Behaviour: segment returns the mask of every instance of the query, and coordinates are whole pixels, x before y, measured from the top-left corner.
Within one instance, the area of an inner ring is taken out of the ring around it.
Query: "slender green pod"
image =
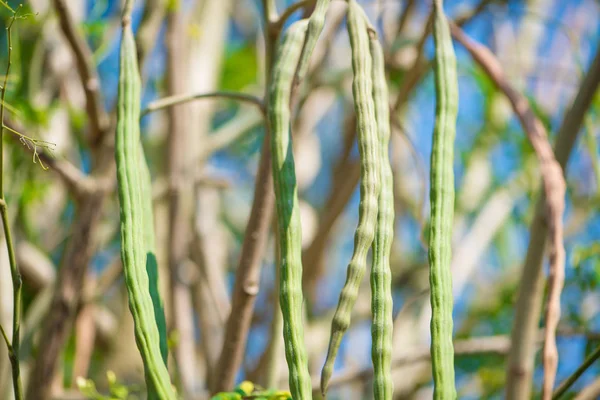
[[[148,219],[148,212],[151,208],[149,193],[149,176],[141,148],[139,127],[141,84],[137,61],[135,41],[130,23],[130,13],[133,2],[127,1],[123,19],[123,31],[121,41],[116,138],[115,144],[121,227],[121,254],[130,308],[134,320],[136,341],[143,360],[149,398],[164,400],[176,399],[161,349],[159,330],[157,326],[153,300],[150,291],[151,284],[146,268],[148,252],[153,244],[153,240],[148,241],[152,221]]]
[[[390,136],[389,98],[385,74],[385,62],[382,47],[377,37],[371,36],[370,47],[373,64],[373,96],[379,137],[380,151],[380,183],[381,187],[379,196],[377,224],[373,246],[373,265],[371,271],[372,345],[372,358],[374,373],[374,400],[391,400],[393,393],[393,384],[391,376],[392,336],[393,327],[390,255],[394,232],[394,216],[393,181],[388,149]]]
[[[278,222],[278,231],[280,247],[280,303],[283,319],[283,329],[286,359],[288,364],[290,389],[294,400],[304,400],[312,398],[311,380],[309,375],[306,350],[304,344],[301,245],[301,230],[300,215],[290,129],[290,101],[293,79],[299,59],[308,23],[305,19],[295,23],[289,28],[278,50],[273,69],[272,81],[268,102],[268,120],[271,138],[272,166]]]
[[[153,209],[151,200],[144,202],[144,216],[143,220],[145,224],[144,229],[144,238],[146,246],[146,270],[149,280],[149,290],[153,305],[155,319],[159,333],[161,356],[166,366],[168,359],[168,352],[167,329],[163,303],[159,291],[159,277],[156,250]],[[144,199],[152,199],[152,194],[151,175],[144,154],[143,148],[140,143],[139,165]]]
[[[374,239],[378,207],[378,200],[380,188],[379,179],[379,168],[380,148],[377,136],[377,126],[373,102],[372,63],[369,46],[369,36],[363,12],[355,0],[350,0],[349,5],[347,23],[352,51],[353,85],[353,92],[357,123],[361,174],[359,216],[358,226],[355,233],[353,254],[348,266],[346,280],[338,301],[338,305],[333,318],[327,357],[321,373],[321,390],[324,396],[330,378],[332,374],[336,356],[343,337],[350,324],[351,314],[366,267],[368,253]]]
[[[458,106],[458,87],[455,56],[448,23],[443,11],[442,0],[433,0],[433,32],[435,49],[434,68],[434,77],[436,96],[436,111],[431,158],[431,182],[430,195],[431,211],[429,241],[430,285],[430,295],[432,312],[431,325],[431,353],[435,399],[456,399],[454,376],[454,360],[452,336],[453,326],[452,316],[453,304],[450,264],[451,260],[451,242],[454,208],[454,193],[453,152]]]
[[[310,58],[324,26],[326,14],[331,0],[317,0],[316,5],[309,19],[308,26],[303,47],[298,66],[297,66],[295,82],[298,83],[303,80],[308,70]]]

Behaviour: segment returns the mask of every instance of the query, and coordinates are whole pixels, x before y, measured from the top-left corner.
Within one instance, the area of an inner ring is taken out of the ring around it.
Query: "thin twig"
[[[494,336],[476,337],[465,339],[459,339],[454,341],[454,352],[456,357],[465,357],[479,355],[493,354],[503,356],[507,355],[511,346],[511,340],[509,335],[492,335]],[[373,376],[373,371],[371,367],[360,369],[349,367],[333,376],[328,387],[338,387],[351,382],[362,381],[369,379]],[[431,358],[430,348],[427,345],[422,347],[408,352],[394,355],[392,362],[393,369],[420,362],[429,362]],[[597,338],[597,332],[580,332],[560,329],[559,334],[566,337],[583,335],[587,338]],[[533,344],[535,346],[542,343],[545,335],[545,330],[538,330],[534,336],[535,340]],[[318,382],[314,382],[313,386],[318,388]]]
[[[157,38],[165,15],[167,4],[167,0],[146,0],[144,6],[142,17],[136,36],[138,62],[142,70],[147,57],[156,43]]]
[[[562,382],[553,394],[552,397],[553,400],[557,400],[563,396],[567,391],[584,372],[600,357],[600,346],[598,346],[584,361],[577,369],[575,372]]]
[[[400,37],[403,33],[405,27],[408,20],[411,15],[416,4],[416,0],[407,0],[405,5],[401,13],[399,18],[398,23],[396,30],[396,37]]]
[[[12,16],[7,28],[8,50],[8,58],[4,81],[1,90],[0,117],[0,211],[9,260],[11,277],[13,288],[13,304],[12,343],[8,338],[4,329],[2,327],[2,334],[8,348],[9,357],[12,369],[13,386],[14,394],[16,400],[22,400],[23,396],[23,392],[20,375],[19,357],[20,341],[21,308],[22,306],[22,278],[17,264],[12,236],[9,223],[8,210],[4,192],[4,133],[6,128],[4,121],[5,100],[7,83],[12,61],[12,40],[11,29],[18,16],[21,6],[19,6]]]
[[[265,108],[262,100],[261,100],[255,96],[247,94],[235,92],[224,92],[220,91],[216,92],[193,94],[174,95],[151,102],[141,113],[142,117],[152,112],[178,105],[184,104],[193,101],[203,99],[229,99],[248,103],[256,106],[264,115],[265,111]]]
[[[75,215],[69,241],[66,245],[52,294],[50,305],[42,323],[39,337],[38,354],[32,364],[26,395],[27,400],[43,400],[51,398],[51,387],[61,351],[71,330],[73,318],[81,301],[87,268],[96,248],[96,234],[102,214],[107,191],[85,192],[85,194],[76,199]],[[109,120],[103,108],[94,64],[86,43],[77,32],[69,14],[61,13],[66,11],[64,0],[55,0],[64,33],[69,41],[78,65],[78,70],[83,82],[91,85],[84,85],[87,103],[91,135],[90,140],[91,147],[98,147],[98,152],[92,151],[92,170],[90,175],[96,177],[108,187],[114,187],[108,182],[114,182],[115,171],[114,160],[110,146],[99,146],[110,135],[104,135],[109,127]]]
[[[54,147],[54,143],[32,138],[21,133],[24,129],[14,121],[6,121],[4,127],[14,134],[11,136],[17,140],[27,148],[34,156],[34,162],[38,162],[44,170],[50,169],[55,172],[71,192],[74,196],[80,197],[88,194],[102,192],[100,191],[109,192],[115,189],[114,179],[96,178],[85,174],[73,164],[65,159],[58,159],[51,153]]]
[[[527,99],[517,91],[513,87],[507,80],[499,62],[488,49],[472,40],[459,28],[451,23],[451,30],[454,37],[468,50],[471,55],[509,100],[538,157],[544,188],[549,240],[551,245],[550,258],[549,290],[548,303],[546,313],[546,333],[543,358],[544,370],[544,380],[542,394],[542,399],[549,399],[553,388],[558,362],[558,354],[555,334],[560,316],[560,294],[564,281],[564,273],[565,253],[563,241],[563,225],[564,199],[566,187],[562,169],[556,159],[544,127],[531,108]]]
[[[514,325],[512,331],[513,344],[507,365],[507,399],[516,399],[527,398],[531,396],[531,392],[534,357],[535,353],[532,347],[534,337],[539,321],[543,288],[542,262],[546,240],[547,228],[544,219],[544,201],[543,196],[538,202],[535,215],[530,228],[530,241],[520,283],[515,311]],[[600,51],[598,51],[588,72],[582,82],[573,103],[565,116],[558,132],[554,149],[556,159],[566,173],[567,163],[582,125],[584,117],[592,102],[594,95],[600,84]]]
[[[99,145],[109,128],[109,119],[104,107],[100,90],[100,81],[96,69],[92,52],[87,44],[85,39],[78,30],[69,11],[65,0],[54,0],[54,6],[58,15],[61,29],[71,48],[76,60],[77,69],[81,79],[86,101],[86,107],[90,125],[90,142],[93,147]]]
[[[230,390],[234,384],[235,376],[242,362],[248,334],[250,329],[255,300],[259,289],[258,285],[262,261],[267,240],[274,207],[273,179],[270,168],[271,160],[268,125],[265,130],[265,134],[255,185],[255,190],[253,202],[243,241],[239,264],[236,272],[235,283],[232,296],[232,308],[227,321],[223,345],[217,366],[214,392],[219,391]],[[268,90],[275,47],[279,33],[269,28],[277,14],[274,2],[267,0],[263,0],[263,19],[265,24],[266,66],[265,71],[266,91]],[[265,99],[265,110],[268,105]]]
[[[429,14],[425,27],[415,46],[418,55],[411,67],[406,73],[394,104],[393,108],[397,113],[407,102],[410,95],[419,82],[423,79],[433,64],[431,61],[426,60],[424,50],[425,43],[431,32],[432,13]],[[454,23],[461,27],[469,22],[478,15],[485,10],[486,6],[490,4],[493,0],[481,0],[477,5],[457,18]]]
[[[195,166],[200,162],[207,159],[214,154],[214,153],[223,149],[242,137],[249,131],[264,122],[264,114],[258,114],[251,112],[239,116],[235,116],[228,122],[223,125],[213,132],[210,136],[206,137],[206,141],[203,145],[198,156],[198,160],[191,164]]]
[[[316,0],[303,0],[292,4],[286,9],[282,12],[278,19],[270,25],[270,29],[275,30],[279,32],[283,27],[286,21],[290,18],[292,14],[299,10],[307,7],[313,4]]]
[[[304,267],[303,274],[303,288],[305,297],[309,304],[309,317],[312,317],[312,305],[317,299],[316,285],[324,270],[324,254],[327,247],[329,237],[337,220],[342,213],[355,190],[360,178],[360,164],[355,160],[349,159],[356,136],[356,121],[354,111],[345,118],[343,130],[344,144],[340,157],[333,167],[332,185],[324,205],[317,230],[311,242],[303,252],[302,257]]]
[[[502,355],[507,354],[510,346],[510,338],[506,335],[483,337],[458,340],[454,341],[454,353],[456,357],[486,354],[495,354]],[[374,370],[370,367],[362,369],[358,369],[351,368],[341,371],[332,378],[329,384],[329,388],[341,386],[350,382],[363,381],[371,378]],[[402,354],[397,354],[393,357],[392,364],[392,368],[395,369],[403,366],[420,362],[426,362],[430,360],[431,356],[429,347],[423,346],[424,347]],[[318,382],[314,382],[313,387],[319,387]]]
[[[274,23],[278,18],[278,14],[275,0],[262,0],[263,6],[263,19],[267,28],[266,30],[269,31],[268,25]]]
[[[188,243],[191,237],[191,227],[190,222],[193,193],[183,187],[188,181],[183,169],[191,162],[192,154],[188,150],[188,142],[191,132],[186,125],[189,115],[189,108],[182,106],[183,101],[176,101],[172,103],[177,106],[168,108],[169,139],[167,143],[166,154],[168,160],[167,175],[169,191],[168,200],[169,213],[167,251],[168,257],[170,296],[169,309],[168,313],[171,317],[171,330],[177,331],[180,340],[173,352],[180,387],[183,397],[192,397],[198,378],[196,371],[197,365],[193,327],[193,312],[190,285],[187,279],[181,278],[188,252]],[[166,34],[165,39],[167,63],[166,79],[168,96],[183,92],[186,87],[185,61],[184,22],[185,15],[182,4],[178,3],[167,11]]]

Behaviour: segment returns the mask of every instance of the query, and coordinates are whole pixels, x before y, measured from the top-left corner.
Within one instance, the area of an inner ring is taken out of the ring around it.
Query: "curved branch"
[[[555,334],[560,315],[560,295],[564,282],[564,273],[565,253],[563,239],[563,227],[564,199],[566,187],[562,169],[556,158],[544,127],[533,111],[526,97],[520,93],[508,82],[500,64],[492,52],[482,45],[469,38],[458,26],[451,24],[452,35],[467,49],[473,58],[483,69],[496,86],[503,92],[510,102],[514,112],[518,117],[525,132],[537,156],[543,181],[544,199],[543,219],[547,225],[547,233],[550,244],[550,256],[549,291],[546,314],[546,335],[543,353],[544,374],[542,395],[543,399],[549,399],[554,385],[555,377],[558,363],[558,355]]]
[[[219,91],[217,92],[213,92],[194,94],[186,94],[169,96],[152,102],[140,113],[142,117],[152,112],[197,100],[205,99],[218,98],[234,100],[251,104],[257,107],[264,116],[265,112],[265,108],[262,100],[255,96],[247,94],[235,92],[227,92]]]
[[[557,400],[563,396],[566,392],[585,371],[600,357],[600,346],[598,346],[584,361],[581,366],[577,368],[575,372],[562,382],[552,396],[552,400]]]
[[[313,4],[316,0],[304,0],[292,4],[286,9],[285,9],[281,15],[276,21],[272,22],[269,29],[275,30],[278,32],[280,31],[287,20],[293,14],[300,9],[305,8]]]
[[[86,42],[84,37],[79,33],[71,16],[65,0],[54,0],[54,7],[58,15],[61,29],[72,50],[76,63],[77,69],[81,79],[86,101],[86,107],[91,129],[90,142],[93,146],[98,145],[102,140],[109,127],[109,119],[104,107],[100,90],[100,82],[95,65],[92,52]]]

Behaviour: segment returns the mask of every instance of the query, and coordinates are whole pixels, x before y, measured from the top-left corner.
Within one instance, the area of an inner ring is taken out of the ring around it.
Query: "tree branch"
[[[77,69],[81,79],[86,101],[86,108],[89,119],[90,129],[90,143],[94,148],[100,144],[109,128],[109,119],[104,107],[100,90],[100,83],[92,53],[84,38],[77,29],[68,9],[65,0],[53,0],[56,11],[58,15],[61,29],[71,48],[76,61]]]
[[[495,336],[478,337],[454,340],[454,353],[456,357],[466,357],[480,355],[489,355],[491,354],[503,356],[509,353],[511,346],[511,338],[507,335],[493,335]],[[372,367],[361,369],[357,369],[350,367],[341,371],[332,378],[328,387],[338,387],[351,382],[362,381],[369,379],[373,376],[373,371]],[[431,358],[430,347],[424,346],[415,350],[401,354],[397,354],[393,356],[392,365],[393,369],[420,362],[429,362]],[[544,330],[539,330],[534,336],[535,339],[533,345],[536,346],[542,343],[545,334]],[[559,332],[561,336],[571,336],[583,334],[580,332],[561,329]],[[582,332],[588,338],[597,338],[598,334],[594,332],[588,333]],[[313,382],[313,386],[318,390],[319,385],[318,378]]]
[[[552,397],[553,400],[557,400],[563,396],[567,391],[584,372],[600,357],[600,345],[592,352],[576,370],[575,372],[562,382],[553,394]]]
[[[146,0],[145,3],[141,21],[138,30],[136,39],[138,62],[142,70],[146,59],[155,45],[162,22],[164,18],[167,4],[167,0]]]
[[[271,172],[270,134],[268,125],[266,127],[255,185],[254,197],[250,214],[243,241],[239,264],[236,273],[232,299],[232,309],[227,321],[223,346],[217,366],[215,384],[213,392],[224,391],[231,389],[234,383],[236,374],[242,362],[254,309],[254,305],[259,288],[260,271],[274,209],[273,178]],[[274,3],[269,0],[263,0],[263,6],[265,30],[264,32],[266,52],[265,57],[266,62],[265,75],[265,94],[269,87],[270,78],[276,43],[279,34],[270,27],[277,15]],[[268,105],[265,99],[263,111]]]
[[[535,352],[532,346],[540,315],[543,292],[543,285],[542,262],[546,241],[547,229],[544,216],[544,200],[543,195],[538,202],[535,215],[530,227],[530,239],[518,293],[518,298],[515,308],[515,317],[512,331],[513,345],[511,349],[507,366],[507,399],[520,399],[530,397]],[[571,107],[567,112],[557,135],[554,151],[556,158],[566,175],[567,163],[583,122],[584,117],[591,104],[594,95],[600,83],[600,51],[598,51],[587,74],[582,81],[579,90]]]
[[[264,115],[266,111],[263,102],[255,96],[247,94],[235,92],[209,92],[211,93],[189,94],[175,95],[167,97],[151,102],[146,109],[142,110],[141,115],[142,117],[152,112],[197,100],[206,99],[227,99],[234,100],[251,104],[257,107],[261,112]]]
[[[537,155],[543,180],[546,218],[546,223],[548,227],[548,237],[551,245],[550,254],[549,293],[546,315],[546,334],[543,357],[544,371],[544,380],[542,394],[542,399],[549,399],[553,388],[558,362],[558,352],[556,346],[555,332],[560,316],[560,295],[564,282],[564,273],[565,253],[563,239],[563,227],[564,199],[566,186],[562,170],[554,154],[544,127],[531,108],[527,99],[515,89],[507,80],[500,64],[491,51],[472,40],[459,28],[451,22],[450,27],[453,35],[469,52],[474,59],[484,70],[497,87],[502,91],[509,100],[515,113],[518,117]]]
[[[283,11],[277,20],[270,24],[270,29],[275,30],[278,32],[282,29],[286,21],[290,18],[292,14],[301,9],[310,6],[314,4],[315,0],[302,0],[292,4],[286,9]]]

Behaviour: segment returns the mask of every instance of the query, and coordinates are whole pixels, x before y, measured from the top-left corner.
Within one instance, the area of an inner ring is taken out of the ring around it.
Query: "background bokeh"
[[[187,331],[172,336],[172,345],[192,349],[185,362],[179,360],[180,378],[198,398],[206,394],[218,358],[251,205],[264,131],[260,112],[253,105],[212,98],[178,108],[179,128],[186,132],[178,150],[182,197],[190,198],[181,217],[186,230],[183,261],[174,267],[169,260],[169,201],[172,123],[166,110],[153,113],[141,119],[143,140],[155,185],[155,214],[163,294],[171,323],[178,317]],[[511,330],[518,285],[541,181],[534,152],[507,100],[457,42],[460,100],[455,151],[456,197],[453,252],[454,330],[457,341],[477,337],[506,343]],[[385,48],[394,118],[391,155],[394,178],[396,221],[392,257],[394,309],[394,355],[415,355],[412,360],[396,367],[393,373],[397,399],[426,399],[432,396],[430,365],[422,352],[429,346],[428,281],[426,242],[429,169],[435,98],[429,61],[433,51],[432,37],[423,35],[430,10],[429,1],[365,0],[359,2],[375,24]],[[317,378],[325,356],[330,320],[344,281],[358,215],[357,160],[351,87],[350,49],[345,27],[343,1],[333,1],[293,122],[296,163],[302,211],[307,317],[305,332],[312,374]],[[462,1],[446,0],[445,7],[449,17],[463,21],[465,31],[496,54],[510,82],[526,95],[553,139],[600,43],[600,3],[596,0]],[[238,91],[262,97],[266,81],[262,7],[259,0],[182,0],[177,15],[177,57],[170,52],[165,14],[148,24],[143,1],[138,1],[134,13],[134,30],[150,27],[155,32],[145,46],[143,107],[176,89],[176,93]],[[6,98],[7,117],[26,134],[55,143],[54,160],[78,168],[82,175],[98,173],[99,153],[89,145],[90,128],[77,63],[61,29],[51,0],[29,0],[23,7],[36,15],[18,21],[13,31],[12,67]],[[106,390],[106,370],[115,371],[118,380],[134,387],[143,382],[141,362],[136,351],[119,265],[118,202],[113,190],[97,208],[90,252],[74,324],[68,326],[52,387],[58,399],[76,395],[75,378],[79,375],[94,380],[100,390]],[[53,282],[60,268],[70,268],[64,257],[81,214],[81,200],[51,164],[47,172],[32,162],[29,150],[6,133],[5,188],[25,284],[24,377],[40,356],[38,342],[54,289]],[[595,96],[569,163],[565,220],[566,276],[558,338],[559,358],[558,383],[568,376],[600,342],[600,292],[600,168],[598,138],[600,131],[600,96]],[[120,0],[65,0],[74,22],[91,50],[103,106],[111,116],[117,97]],[[245,356],[237,378],[266,382],[266,353],[277,351],[276,380],[281,388],[287,387],[287,371],[277,328],[273,330],[275,289],[274,245],[270,234],[260,272],[259,288]],[[505,381],[506,345],[456,355],[457,387],[460,399],[501,399]],[[370,288],[366,277],[336,364],[337,375],[370,368]],[[0,238],[0,322],[7,327],[12,319],[11,283],[4,243]],[[357,375],[332,389],[331,398],[370,399],[370,379]],[[11,397],[10,368],[5,349],[0,347],[0,398]],[[600,369],[592,366],[574,386],[575,392],[594,382]],[[180,296],[174,300],[168,269],[176,268]],[[7,63],[5,29],[0,36],[0,71]],[[539,393],[542,377],[539,356],[533,382]],[[289,7],[293,1],[276,1],[279,11]],[[3,21],[8,22],[11,13],[0,10]],[[301,10],[293,14],[285,26],[302,15]]]

